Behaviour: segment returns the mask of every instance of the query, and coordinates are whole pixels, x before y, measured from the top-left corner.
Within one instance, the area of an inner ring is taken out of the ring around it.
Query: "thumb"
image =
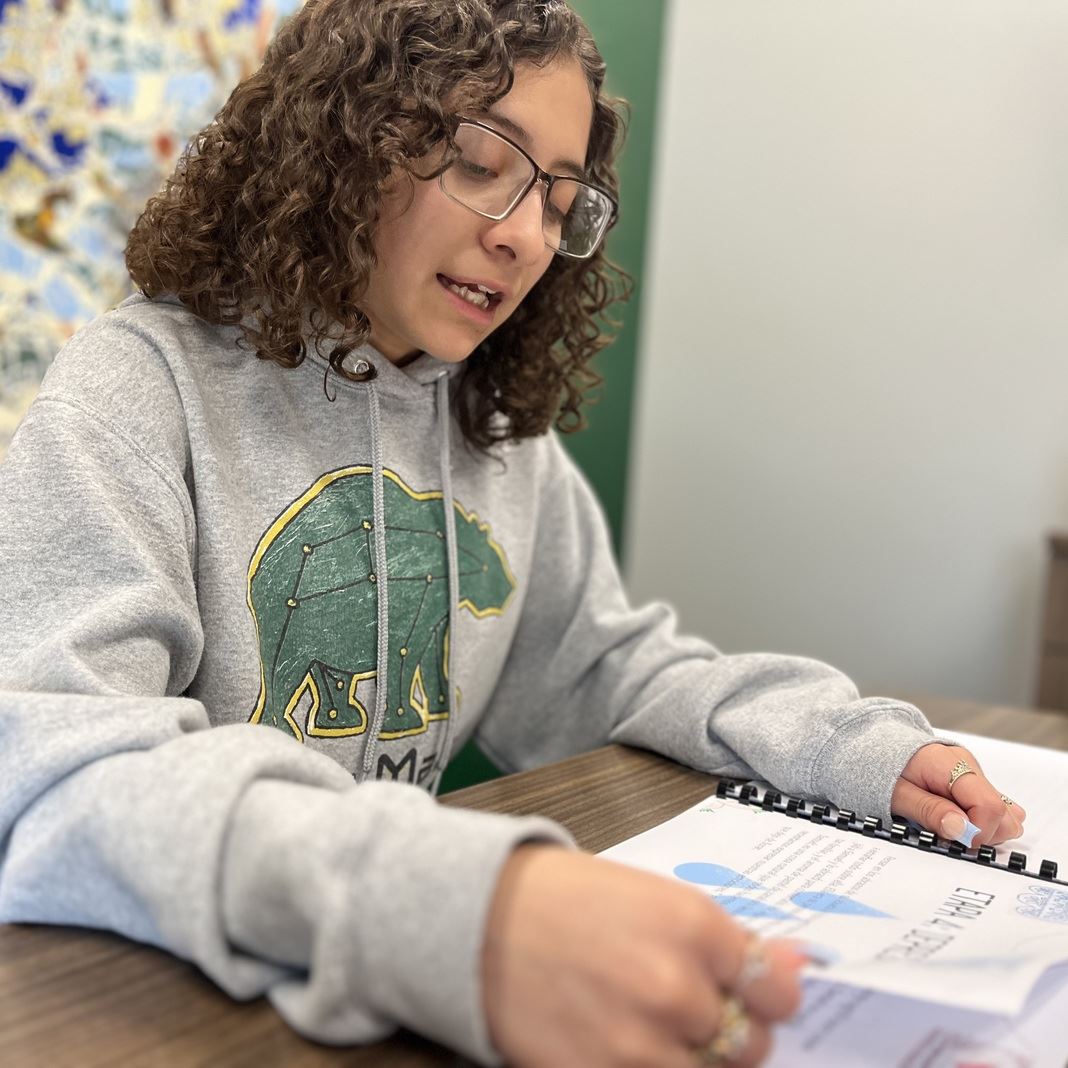
[[[961,842],[967,847],[971,847],[976,836],[982,833],[980,828],[970,822],[966,813],[951,800],[928,792],[904,779],[898,779],[893,792],[891,806],[894,812],[915,822],[945,839]]]

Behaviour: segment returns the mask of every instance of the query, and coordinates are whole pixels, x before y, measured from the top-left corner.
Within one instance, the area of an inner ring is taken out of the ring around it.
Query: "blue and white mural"
[[[303,0],[0,0],[0,456],[56,350],[73,331],[126,296],[131,287],[122,261],[126,234],[144,203],[170,172],[184,143],[209,120],[234,85],[257,66],[277,22],[297,8]]]

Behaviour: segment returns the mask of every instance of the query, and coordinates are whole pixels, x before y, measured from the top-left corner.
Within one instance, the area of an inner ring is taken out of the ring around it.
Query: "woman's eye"
[[[490,169],[466,159],[460,158],[458,164],[466,176],[477,178],[492,179],[497,177],[496,172]]]

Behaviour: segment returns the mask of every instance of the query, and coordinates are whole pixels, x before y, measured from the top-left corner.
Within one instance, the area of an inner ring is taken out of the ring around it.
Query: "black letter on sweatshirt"
[[[377,779],[389,778],[395,781],[399,781],[407,767],[407,782],[411,783],[415,782],[417,749],[411,748],[398,764],[394,763],[387,754],[380,754],[378,764]]]

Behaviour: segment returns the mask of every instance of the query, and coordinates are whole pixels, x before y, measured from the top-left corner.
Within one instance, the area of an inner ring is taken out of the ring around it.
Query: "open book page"
[[[1068,888],[880,841],[713,797],[664,825],[607,851],[605,856],[694,883],[734,913],[741,922],[769,936],[798,936],[838,955],[837,963],[806,977],[803,1007],[792,1021],[778,1029],[769,1068],[865,1068],[876,1063],[897,1068],[1064,1068],[1068,1057],[1068,964],[1045,965],[1056,956],[1065,961],[1064,933],[1068,931]],[[972,750],[995,786],[1024,805],[1028,813],[1025,835],[998,849],[998,860],[1005,862],[1011,849],[1027,854],[1029,871],[1046,858],[1059,862],[1061,879],[1068,877],[1068,832],[1063,787],[1068,778],[1068,754],[959,732],[945,735]],[[888,964],[888,957],[906,965],[914,974],[891,968],[873,979],[873,971]],[[1035,942],[1049,935],[1048,953],[1035,952]],[[849,942],[863,932],[863,943],[853,955]],[[803,905],[843,910],[820,913]],[[985,907],[979,894],[994,895]]]
[[[874,1063],[884,1068],[1064,1068],[1068,1054],[1068,965],[1049,969],[1034,987],[1021,1013],[1014,1018],[933,1004],[811,978],[806,980],[802,1008],[795,1017],[775,1030],[775,1046],[765,1068],[870,1068]]]
[[[934,854],[713,796],[665,823],[606,851],[604,857],[693,883],[745,925],[766,937],[793,937],[815,944],[832,963],[820,973],[821,979],[988,1012],[1018,1013],[1039,976],[1052,964],[1068,960],[1068,889],[1032,878]]]

